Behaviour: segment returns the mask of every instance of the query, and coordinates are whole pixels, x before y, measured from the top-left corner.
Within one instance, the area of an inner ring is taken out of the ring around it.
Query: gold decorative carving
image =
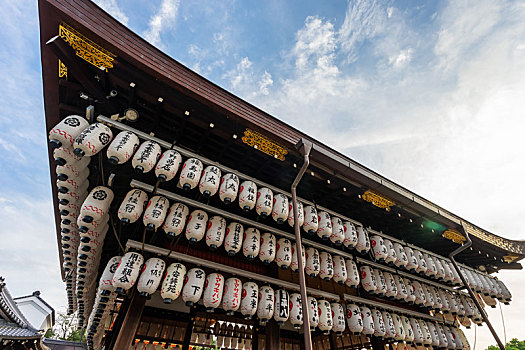
[[[58,74],[59,78],[66,78],[67,80],[67,68],[61,60],[58,60]]]
[[[113,67],[113,61],[116,56],[95,43],[65,23],[59,24],[59,36],[75,50],[77,56],[98,68],[106,70]]]
[[[503,258],[505,262],[509,263],[514,262],[514,261],[519,259],[521,257],[518,255],[514,254],[510,254],[503,257]]]
[[[455,230],[449,229],[443,233],[443,237],[452,241],[455,243],[459,244],[463,244],[466,240],[466,237],[465,237],[459,232]]]
[[[384,197],[377,193],[370,190],[368,190],[360,197],[364,200],[371,203],[372,204],[377,207],[385,209],[388,211],[390,210],[390,207],[395,205],[395,202]]]
[[[520,255],[525,255],[524,244],[518,244],[521,242],[511,241],[506,239],[495,235],[465,222],[463,222],[463,226],[468,234],[476,237],[495,246],[512,253]]]
[[[242,141],[246,144],[258,150],[282,161],[286,160],[285,159],[285,155],[288,154],[288,150],[283,146],[271,140],[267,137],[258,132],[250,129],[246,129],[242,138]]]

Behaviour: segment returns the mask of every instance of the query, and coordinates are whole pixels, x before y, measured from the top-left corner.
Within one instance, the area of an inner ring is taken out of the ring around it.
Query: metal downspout
[[[451,261],[463,284],[466,288],[470,296],[475,304],[481,315],[484,321],[489,328],[500,349],[505,350],[505,345],[501,341],[492,325],[489,320],[487,315],[484,309],[480,304],[476,296],[473,291],[468,284],[466,279],[459,268],[454,258],[458,254],[471,246],[472,242],[466,229],[463,226],[463,231],[467,240],[467,242],[449,254],[449,257]]]
[[[304,162],[291,187],[292,200],[293,204],[294,228],[296,239],[296,244],[300,289],[303,319],[303,325],[305,348],[307,350],[312,350],[312,343],[310,330],[309,313],[309,308],[307,299],[305,278],[305,274],[303,266],[303,255],[301,234],[298,219],[298,206],[297,202],[296,189],[310,163],[309,156],[312,146],[310,142],[304,139],[301,139],[296,146],[304,157]]]

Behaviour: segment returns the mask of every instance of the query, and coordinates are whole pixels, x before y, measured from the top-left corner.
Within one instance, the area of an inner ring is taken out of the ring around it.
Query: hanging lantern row
[[[247,328],[245,325],[233,324],[224,322],[220,323],[216,322],[214,326],[213,333],[217,338],[216,341],[217,348],[240,349],[251,349],[252,343],[252,335],[246,332]],[[210,345],[212,338],[209,333],[204,336],[205,340],[203,344]],[[202,333],[197,333],[193,333],[196,337],[194,342],[201,342]]]
[[[86,342],[88,350],[97,350],[101,349],[101,345],[107,322],[111,322],[110,312],[114,307],[117,294],[115,293],[104,293],[99,289],[97,292],[93,306],[87,322],[86,331]]]

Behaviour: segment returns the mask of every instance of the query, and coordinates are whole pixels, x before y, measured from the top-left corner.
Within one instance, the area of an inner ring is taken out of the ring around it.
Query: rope
[[[474,342],[472,350],[475,350],[476,349],[477,335],[477,325],[474,325]]]
[[[506,331],[505,323],[502,309],[501,304],[499,301],[498,305],[499,303],[500,312],[502,321],[504,336],[504,343],[507,344]]]

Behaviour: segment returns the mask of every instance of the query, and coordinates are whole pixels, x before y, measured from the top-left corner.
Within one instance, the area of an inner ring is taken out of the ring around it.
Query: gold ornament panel
[[[455,243],[459,244],[463,244],[466,240],[466,237],[465,237],[459,232],[455,230],[449,229],[443,233],[443,237],[452,241]]]
[[[521,255],[525,255],[525,251],[522,245],[517,242],[511,241],[495,235],[474,226],[468,223],[463,222],[463,226],[469,235],[471,235],[502,249],[513,253]]]
[[[388,210],[389,212],[390,208],[390,207],[395,205],[395,202],[384,197],[377,193],[370,190],[368,190],[360,197],[364,200],[372,204],[377,207]]]
[[[242,142],[252,147],[277,159],[284,161],[285,159],[285,155],[288,154],[288,150],[283,146],[271,140],[267,137],[258,132],[250,129],[246,129],[242,138]]]

